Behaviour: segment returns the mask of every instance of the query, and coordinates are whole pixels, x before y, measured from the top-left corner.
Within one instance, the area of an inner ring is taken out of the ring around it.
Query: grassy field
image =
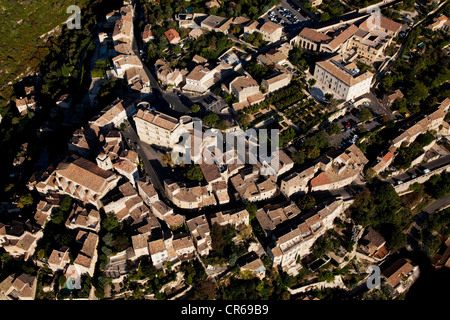
[[[40,37],[66,21],[70,15],[66,13],[67,7],[74,4],[74,1],[64,0],[26,0],[22,1],[12,0],[0,0],[0,15],[2,23],[0,25],[0,96],[7,100],[12,96],[12,87],[9,85],[36,69],[42,58],[48,53],[44,41],[46,37]],[[89,0],[77,0],[76,4],[82,8]],[[0,104],[1,105],[8,101],[3,100]]]

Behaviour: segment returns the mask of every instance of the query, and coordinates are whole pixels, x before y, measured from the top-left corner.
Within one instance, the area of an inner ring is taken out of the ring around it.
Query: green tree
[[[216,125],[219,119],[218,115],[214,113],[210,113],[203,117],[203,122],[207,125],[213,127]]]
[[[54,224],[58,225],[62,223],[63,223],[64,219],[64,215],[63,211],[59,210],[55,210],[51,215],[51,220]]]
[[[309,210],[315,207],[316,205],[316,200],[312,195],[308,194],[304,194],[303,196],[302,194],[297,202],[298,207],[302,210],[305,211]]]
[[[192,181],[202,181],[204,178],[202,171],[199,165],[195,164],[193,165],[189,165],[187,171],[186,171],[184,176],[188,179]]]
[[[232,24],[230,28],[230,32],[233,34],[237,34],[241,33],[241,27],[237,24]]]
[[[363,122],[371,120],[373,117],[372,113],[371,112],[368,108],[361,109],[358,115],[359,120]]]
[[[308,83],[309,87],[313,87],[316,83],[316,79],[314,78],[312,78],[308,80]]]
[[[402,97],[403,98],[396,99],[393,104],[393,109],[397,110],[401,113],[407,113],[408,109],[408,101],[406,98]]]
[[[114,235],[112,233],[108,232],[105,236],[102,237],[102,239],[106,246],[111,247],[113,246],[114,242]]]
[[[249,202],[248,202],[245,207],[249,214],[249,219],[250,221],[254,219],[256,215],[256,213],[258,209],[255,203]]]
[[[21,196],[18,202],[17,207],[22,208],[31,206],[33,203],[33,198],[31,194],[29,192],[28,194]]]
[[[162,159],[163,163],[168,164],[171,166],[173,166],[175,164],[172,160],[171,152],[167,152],[161,156],[161,161]]]
[[[315,258],[320,258],[327,253],[332,249],[331,243],[325,234],[317,239],[312,248],[312,253]]]
[[[332,271],[327,270],[320,273],[318,277],[318,281],[322,282],[323,281],[327,281],[325,282],[332,283],[334,281],[335,277]]]
[[[321,153],[319,148],[315,147],[309,147],[307,148],[306,149],[306,157],[309,159],[314,159],[320,156]]]
[[[307,147],[315,147],[321,150],[329,147],[329,143],[328,136],[322,131],[321,131],[311,136],[307,137],[304,142],[304,146]]]
[[[216,297],[217,291],[217,285],[211,280],[204,280],[199,283],[195,286],[194,293],[194,299],[199,300],[212,300]]]
[[[118,227],[119,226],[119,222],[118,222],[115,214],[109,214],[104,220],[103,218],[101,225],[103,226],[101,227],[105,229],[108,231],[110,231]]]
[[[114,248],[119,252],[126,250],[131,245],[129,237],[128,237],[124,235],[120,235],[116,237],[114,241]]]
[[[102,246],[101,251],[107,256],[109,256],[113,254],[113,251],[106,246]]]
[[[60,286],[60,287],[64,287],[65,283],[66,285],[67,278],[63,275],[62,275],[58,278],[58,282]]]
[[[329,18],[331,18],[329,13],[327,12],[323,12],[320,17],[321,22],[322,21],[326,21],[331,19]]]
[[[292,156],[292,160],[293,160],[295,164],[300,165],[301,165],[305,162],[306,156],[304,151],[302,150],[298,150],[300,151],[296,151]]]
[[[386,75],[382,80],[381,83],[385,91],[387,91],[392,87],[394,82],[394,78],[390,75]]]
[[[200,105],[196,104],[193,104],[190,109],[192,113],[196,113],[200,111],[201,108]]]
[[[225,247],[226,247],[228,243],[226,238],[227,228],[216,223],[211,226],[210,231],[212,242],[212,249],[216,252],[221,256],[223,255]]]
[[[228,129],[228,126],[225,120],[221,120],[217,123],[216,128],[222,131],[226,131],[224,130]]]
[[[248,114],[243,113],[239,113],[237,117],[238,118],[238,122],[244,127],[248,127],[249,126],[251,122],[250,117]]]
[[[329,135],[333,135],[341,133],[342,130],[336,122],[333,122],[327,126],[326,131]]]
[[[306,53],[306,51],[300,47],[296,46],[289,52],[289,60],[290,62],[301,70],[305,70],[307,66]]]
[[[289,129],[283,131],[280,136],[279,140],[280,146],[284,146],[286,145],[293,140],[296,135],[295,131],[293,128],[289,128]]]
[[[411,103],[418,103],[424,99],[428,96],[428,88],[422,83],[418,81],[414,81],[412,86],[409,86],[406,91],[406,96]]]
[[[181,54],[182,49],[178,46],[174,46],[172,50],[174,54]]]
[[[7,263],[8,264],[12,259],[12,258],[8,253],[4,253],[0,255],[0,259],[2,268],[2,271]]]
[[[64,212],[68,212],[71,208],[73,200],[70,196],[66,195],[62,201],[60,205],[60,209]]]
[[[40,261],[41,260],[45,257],[45,250],[43,249],[41,249],[37,251],[37,257]]]

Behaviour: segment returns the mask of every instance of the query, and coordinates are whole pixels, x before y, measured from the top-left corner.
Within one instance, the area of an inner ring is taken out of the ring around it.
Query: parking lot
[[[280,5],[275,8],[268,13],[265,17],[265,21],[271,21],[285,27],[292,24],[300,24],[308,20],[306,14],[302,13],[302,9],[291,1],[289,0],[283,0]]]
[[[191,96],[190,100],[192,104],[198,104],[202,106],[207,110],[218,114],[222,112],[223,109],[228,107],[228,105],[222,98],[211,93],[209,93],[204,95],[192,97]]]
[[[339,126],[342,130],[342,132],[338,134],[334,135],[330,137],[330,144],[335,147],[346,148],[352,144],[356,143],[358,139],[362,136],[360,130],[363,126],[367,131],[371,131],[382,125],[381,124],[378,119],[374,119],[374,120],[363,123],[358,119],[358,111],[362,108],[368,107],[374,116],[377,116],[373,109],[371,103],[366,105],[362,105],[359,107],[352,108],[350,112],[339,118],[335,121]]]

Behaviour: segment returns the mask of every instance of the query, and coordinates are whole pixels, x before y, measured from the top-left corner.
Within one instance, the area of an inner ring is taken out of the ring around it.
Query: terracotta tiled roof
[[[379,247],[384,243],[385,243],[385,239],[377,232],[371,227],[367,227],[366,233],[361,239],[363,244],[367,246],[371,246],[375,247],[375,249]]]
[[[279,29],[283,29],[281,28],[283,27],[273,22],[269,21],[265,22],[260,28],[260,31],[271,34],[275,32]]]
[[[402,280],[402,276],[406,276],[408,273],[412,272],[414,268],[410,263],[403,259],[398,259],[394,264],[389,267],[384,271],[382,273],[386,278],[388,283],[393,287],[395,288]]]
[[[92,258],[82,253],[79,253],[74,261],[74,264],[80,265],[87,268],[90,268],[92,260]]]
[[[394,157],[394,154],[392,152],[388,151],[382,158],[383,161],[387,163],[388,162]]]
[[[347,85],[351,87],[364,80],[373,76],[372,72],[366,71],[355,77],[338,66],[329,59],[329,60],[320,61],[316,63],[316,64]]]
[[[127,160],[119,160],[119,161],[113,164],[113,166],[117,169],[125,172],[129,174],[131,174],[137,170],[137,165]]]
[[[156,111],[150,110],[145,110],[139,109],[136,115],[136,117],[142,119],[151,123],[157,126],[170,131],[174,130],[175,128],[178,124],[178,120],[165,114]]]
[[[348,27],[343,31],[336,37],[327,44],[327,45],[333,49],[337,48],[339,46],[349,39],[350,37],[358,31],[358,27],[355,26],[355,25],[351,25]]]
[[[100,168],[95,164],[83,158],[79,158],[71,163],[61,162],[56,170],[58,174],[66,178],[67,180],[72,181],[86,188],[95,192],[100,192],[105,184],[107,179],[114,175],[112,172],[104,170]]]
[[[153,185],[148,180],[147,182],[141,181],[137,181],[137,183],[140,188],[148,197],[152,197],[158,194],[157,193],[157,192]]]
[[[380,16],[380,26],[382,29],[386,29],[390,31],[396,33],[402,26],[403,25],[399,23],[389,19],[383,16]],[[360,26],[363,30],[370,31],[374,28],[370,28],[369,23],[370,22],[374,27],[375,25],[375,17],[376,16],[372,15],[366,19]]]
[[[172,242],[172,245],[173,247],[176,251],[181,250],[188,248],[190,248],[194,246],[194,244],[191,238],[192,237],[186,236],[178,239],[174,239]]]
[[[258,83],[251,77],[247,76],[240,76],[242,77],[238,77],[229,84],[233,87],[239,92],[246,88],[251,87],[255,87],[255,86],[259,87]]]
[[[162,239],[157,239],[159,240],[152,241],[148,243],[150,254],[152,255],[165,251],[166,249],[164,242]]]
[[[148,244],[148,236],[144,234],[138,234],[140,235],[136,235],[132,236],[132,241],[133,249],[136,250],[144,248],[146,248]]]
[[[332,38],[327,35],[310,28],[303,28],[301,32],[300,31],[299,36],[305,38],[314,42],[319,42],[317,43],[328,41],[332,39]]]
[[[323,185],[331,183],[331,181],[328,176],[327,176],[325,172],[321,172],[319,175],[311,180],[311,186],[316,186]]]
[[[180,37],[179,33],[175,30],[174,29],[170,29],[165,32],[165,36],[166,36],[169,42],[173,42],[172,41],[180,38]]]
[[[200,165],[201,170],[204,176],[206,181],[209,183],[216,180],[221,178],[221,176],[217,167],[216,164],[212,163],[213,164],[208,164],[202,161],[202,162]]]

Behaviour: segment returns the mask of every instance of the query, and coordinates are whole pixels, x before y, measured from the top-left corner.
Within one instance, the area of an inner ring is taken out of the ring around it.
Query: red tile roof
[[[327,175],[325,174],[327,173],[322,172],[316,177],[311,180],[311,186],[318,186],[327,184],[331,183],[331,181]]]
[[[175,39],[180,37],[179,33],[175,30],[174,29],[170,29],[165,32],[165,35],[169,41],[170,42],[171,42]]]
[[[388,162],[394,157],[394,154],[393,153],[389,151],[390,152],[388,152],[384,155],[382,159],[383,159],[383,161],[387,163]]]

